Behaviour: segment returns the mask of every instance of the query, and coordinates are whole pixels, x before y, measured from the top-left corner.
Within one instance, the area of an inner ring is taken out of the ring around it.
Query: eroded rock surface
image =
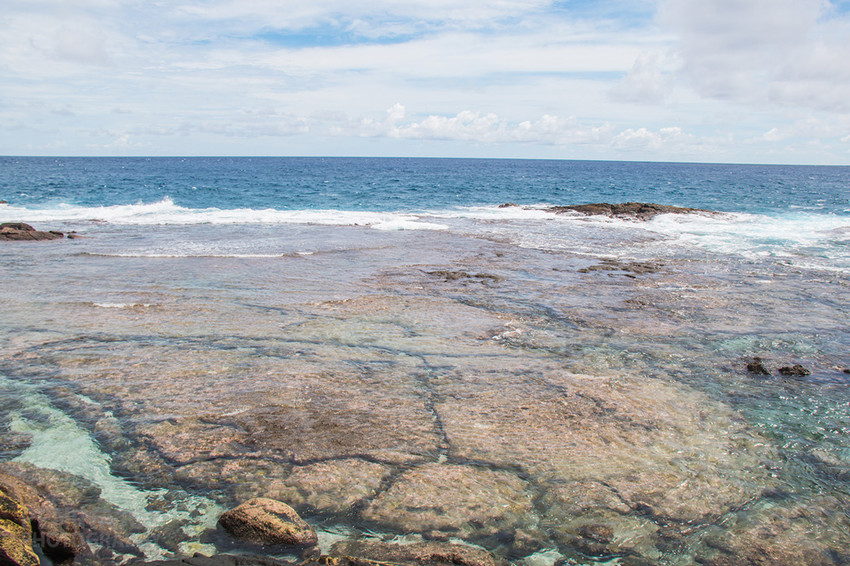
[[[509,538],[513,532],[532,521],[533,509],[527,483],[512,473],[471,466],[433,463],[421,466],[400,475],[387,491],[379,495],[362,513],[366,520],[397,529],[420,533],[428,537],[446,539],[451,536],[472,540],[494,537]]]
[[[369,541],[347,541],[335,544],[332,549],[332,555],[339,556],[349,556],[369,560],[399,564],[441,566],[496,566],[496,562],[491,554],[479,548],[458,544],[435,542],[434,541],[406,544],[394,544],[371,540]]]
[[[282,502],[266,498],[254,498],[225,513],[218,519],[221,526],[235,537],[244,541],[262,545],[278,545],[309,546],[317,543],[317,535],[313,528],[309,525],[288,505]]]

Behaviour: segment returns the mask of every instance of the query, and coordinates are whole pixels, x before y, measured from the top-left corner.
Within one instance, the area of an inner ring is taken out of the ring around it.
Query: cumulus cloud
[[[661,102],[668,98],[673,82],[670,65],[665,54],[660,52],[642,52],[637,58],[630,71],[611,91],[612,98],[621,101],[653,104]]]
[[[379,153],[466,151],[482,157],[488,150],[531,157],[660,158],[692,157],[704,149],[748,147],[757,160],[759,148],[802,146],[806,140],[825,139],[837,147],[850,131],[844,118],[850,110],[850,21],[823,0],[766,0],[705,2],[694,0],[567,2],[552,0],[414,0],[405,3],[392,0],[187,0],[153,3],[142,0],[6,0],[0,22],[0,71],[3,75],[0,128],[22,133],[0,141],[0,153],[54,151],[60,141],[65,154],[97,137],[103,148],[151,147],[162,153],[240,152],[333,151],[344,154]],[[725,155],[744,160],[732,148]]]
[[[580,125],[574,117],[564,118],[547,114],[533,121],[512,122],[491,112],[484,113],[470,110],[463,110],[453,115],[430,115],[418,120],[407,119],[407,112],[403,105],[396,103],[387,110],[385,118],[381,120],[365,118],[351,124],[354,131],[339,128],[333,131],[337,135],[355,133],[360,136],[434,140],[468,141],[478,143],[508,143],[517,142],[556,145],[571,143],[588,143],[601,140],[610,130],[610,125],[590,126]]]
[[[826,0],[718,0],[710,2],[699,0],[664,0],[660,10],[660,21],[679,35],[675,48],[682,60],[681,75],[702,95],[710,98],[762,105],[768,103],[839,112],[847,112],[850,95],[850,73],[847,62],[850,57],[850,19],[835,12]]]

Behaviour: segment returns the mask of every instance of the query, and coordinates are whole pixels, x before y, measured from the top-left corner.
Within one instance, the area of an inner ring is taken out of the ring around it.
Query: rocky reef
[[[633,202],[625,203],[595,203],[575,205],[554,206],[545,210],[558,214],[574,212],[586,215],[597,215],[642,220],[649,220],[660,214],[678,214],[711,213],[711,211],[700,209],[651,203]]]
[[[63,232],[53,231],[40,231],[28,224],[24,223],[4,223],[0,225],[0,241],[39,241],[63,239],[67,236]],[[69,238],[75,238],[77,234],[69,234]]]
[[[17,539],[6,553],[20,566],[33,566],[27,540],[56,563],[123,565],[132,562],[201,566],[439,564],[546,566],[614,562],[629,566],[652,564],[847,564],[850,526],[844,496],[850,471],[846,458],[846,357],[812,353],[820,340],[837,343],[845,331],[840,305],[809,315],[783,286],[783,271],[753,277],[754,265],[709,265],[704,258],[630,253],[621,258],[544,251],[503,244],[500,234],[475,241],[434,231],[425,247],[368,248],[272,258],[122,258],[76,255],[67,264],[86,267],[57,291],[52,277],[5,293],[2,300],[35,321],[15,328],[0,346],[0,417],[3,493],[14,499],[4,529]],[[833,275],[807,287],[838,302]],[[274,538],[297,517],[302,520],[296,537]],[[43,438],[61,424],[61,442]]]

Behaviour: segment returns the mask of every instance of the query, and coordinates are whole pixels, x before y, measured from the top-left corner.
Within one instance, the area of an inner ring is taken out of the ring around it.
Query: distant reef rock
[[[53,231],[40,231],[28,224],[24,223],[4,223],[0,225],[0,241],[39,241],[63,239],[67,236],[63,232]],[[69,233],[67,237],[73,239],[79,237],[73,233]]]
[[[628,202],[615,204],[605,203],[596,203],[576,205],[556,206],[545,209],[549,212],[560,214],[575,212],[587,215],[595,215],[642,220],[649,220],[660,214],[677,214],[712,213],[712,211],[700,209],[650,203]]]

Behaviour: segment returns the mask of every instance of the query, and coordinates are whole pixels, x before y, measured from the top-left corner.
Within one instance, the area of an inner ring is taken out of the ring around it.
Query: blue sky
[[[647,0],[469,0],[463,3],[446,0],[318,0],[310,2],[259,0],[5,0],[0,19],[0,155],[383,155],[850,164],[850,2],[843,0]]]

